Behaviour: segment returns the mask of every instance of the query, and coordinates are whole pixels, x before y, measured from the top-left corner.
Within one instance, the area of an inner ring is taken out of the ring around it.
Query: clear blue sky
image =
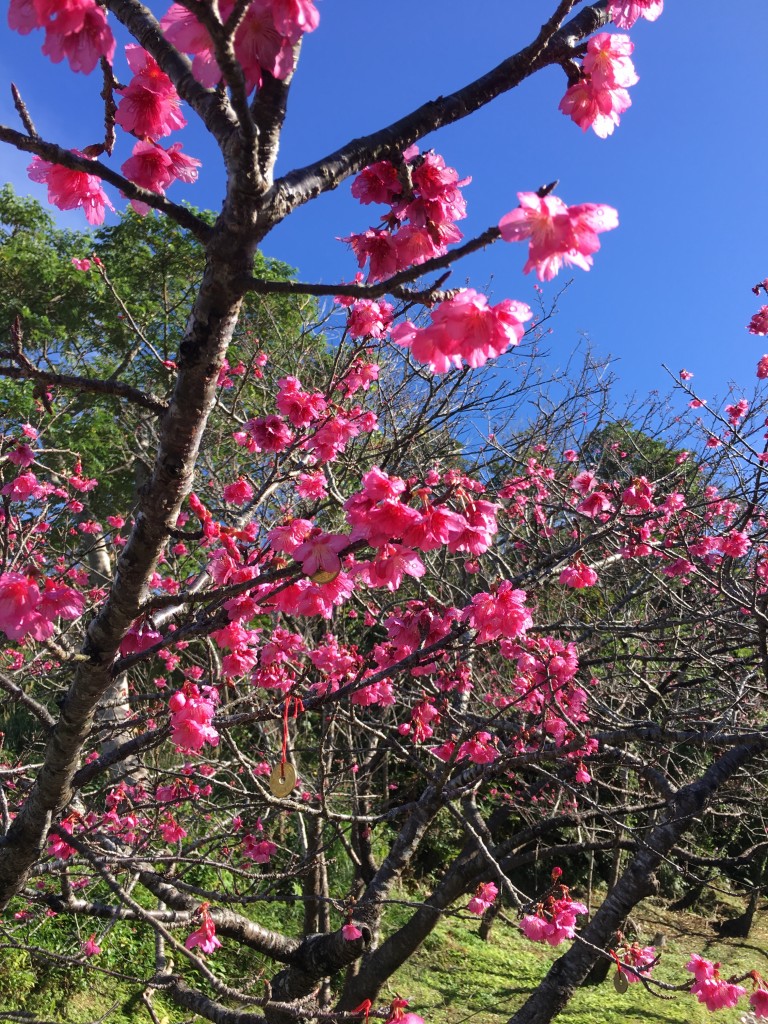
[[[474,116],[425,140],[473,183],[465,189],[469,216],[460,226],[470,238],[517,204],[515,194],[559,178],[558,194],[567,202],[606,202],[620,210],[620,229],[605,235],[592,272],[563,273],[544,289],[547,296],[573,276],[550,342],[554,362],[565,358],[583,331],[599,353],[620,357],[617,368],[626,392],[669,387],[660,363],[693,370],[702,393],[723,395],[732,379],[752,388],[756,361],[768,347],[743,329],[757,304],[750,285],[767,276],[768,34],[765,0],[743,0],[736,6],[716,0],[667,0],[665,13],[654,25],[641,20],[631,32],[640,83],[632,89],[633,106],[607,141],[582,132],[556,109],[566,84],[561,69],[549,69]],[[392,121],[420,103],[457,88],[527,43],[556,0],[483,0],[475,5],[448,0],[389,0],[318,0],[322,24],[307,38],[291,96],[278,173],[309,162],[353,138]],[[66,64],[54,66],[40,55],[41,33],[21,38],[8,31],[3,20],[0,36],[2,78],[18,84],[43,136],[77,148],[99,140],[101,131],[97,76],[73,76]],[[354,202],[346,185],[295,213],[266,240],[264,251],[296,266],[304,279],[329,282],[352,278],[356,268],[351,253],[335,238],[371,224],[371,210]],[[458,266],[451,283],[491,286],[495,301],[508,296],[532,302],[534,279],[521,275],[525,247],[499,244]],[[217,209],[223,184],[213,151],[200,129],[193,127],[172,137],[205,162],[199,186],[175,185],[170,197]],[[3,179],[43,199],[45,189],[26,180],[27,156],[0,149]],[[7,85],[3,84],[0,119],[17,127]],[[62,223],[85,226],[82,214],[62,215]],[[131,140],[124,140],[114,165],[126,158]],[[127,80],[124,58],[118,51],[116,69]],[[166,4],[149,4],[160,15]]]

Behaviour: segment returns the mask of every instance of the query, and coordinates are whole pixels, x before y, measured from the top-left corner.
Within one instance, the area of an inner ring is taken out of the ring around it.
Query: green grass
[[[412,1008],[430,1024],[502,1024],[524,1003],[560,952],[525,940],[515,925],[497,920],[487,943],[478,938],[478,923],[454,918],[442,922],[412,961],[401,968],[386,991],[389,996],[397,992],[412,1001]],[[735,1024],[748,1008],[745,999],[733,1010],[720,1011],[714,1016],[687,992],[672,993],[672,999],[662,999],[638,984],[632,984],[624,995],[614,990],[612,970],[603,984],[581,988],[558,1019],[559,1024],[709,1024],[713,1021]],[[749,940],[718,940],[705,922],[695,916],[666,914],[648,907],[646,919],[639,919],[647,942],[657,929],[665,932],[667,939],[655,977],[675,985],[692,979],[683,968],[691,953],[697,952],[711,960],[721,962],[724,977],[754,969],[768,974],[768,929],[758,922]]]
[[[383,1004],[397,993],[411,1000],[411,1008],[431,1024],[504,1024],[535,988],[560,951],[526,941],[513,921],[496,920],[488,942],[479,939],[477,918],[447,916],[425,942],[415,957],[397,973],[380,997]],[[84,968],[46,966],[21,951],[0,951],[0,1009],[19,1009],[55,1024],[88,1024],[103,1017],[106,1024],[151,1024],[148,1011],[135,987]],[[690,978],[682,968],[693,951],[722,964],[724,976],[756,969],[768,975],[768,926],[759,919],[749,940],[718,940],[705,920],[689,914],[672,914],[656,909],[651,902],[638,917],[641,935],[647,942],[658,929],[668,938],[655,976],[676,985]],[[711,1024],[711,1014],[687,993],[674,993],[672,1000],[660,999],[637,983],[621,995],[614,989],[612,970],[604,984],[582,988],[558,1019],[559,1024]],[[104,952],[93,965],[118,971],[151,960],[151,943],[131,925],[117,925],[105,943]],[[241,978],[258,974],[257,958],[226,943],[213,959],[219,975],[234,984]],[[153,1006],[160,1024],[175,1024],[190,1017],[154,993]],[[55,930],[72,929],[72,922],[59,919],[39,923],[31,940],[42,946]],[[735,1024],[748,1007],[744,999],[738,1008],[716,1014],[717,1024]],[[275,907],[268,906],[265,917],[279,914]]]

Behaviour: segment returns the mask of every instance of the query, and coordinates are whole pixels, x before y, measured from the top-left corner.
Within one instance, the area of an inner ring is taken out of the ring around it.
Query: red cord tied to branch
[[[272,771],[269,784],[273,794],[279,798],[289,795],[296,785],[296,772],[294,766],[287,761],[287,753],[289,730],[289,720],[292,708],[292,716],[295,721],[304,710],[304,705],[300,698],[295,696],[288,696],[285,701],[283,712],[283,727],[281,761]]]

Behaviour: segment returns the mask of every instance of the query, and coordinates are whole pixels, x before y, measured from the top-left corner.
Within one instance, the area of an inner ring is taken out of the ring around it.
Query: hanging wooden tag
[[[340,575],[340,569],[334,571],[320,569],[310,577],[311,581],[322,585],[333,581]]]
[[[618,971],[614,976],[613,982],[616,992],[623,995],[628,990],[629,982],[624,973]]]
[[[289,762],[280,762],[275,767],[270,775],[269,786],[271,791],[276,797],[281,798],[290,794],[296,785],[296,773],[294,768]]]

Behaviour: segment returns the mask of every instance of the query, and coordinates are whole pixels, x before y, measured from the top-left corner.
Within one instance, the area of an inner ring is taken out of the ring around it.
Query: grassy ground
[[[444,922],[427,941],[415,960],[400,970],[390,990],[413,1000],[413,1006],[429,1024],[463,1024],[502,1024],[527,999],[558,952],[526,940],[514,925],[496,922],[487,943],[477,936],[477,924],[452,920]],[[694,951],[712,960],[722,962],[724,977],[754,969],[768,974],[768,925],[758,922],[749,941],[716,939],[707,923],[692,915],[657,912],[651,905],[639,922],[646,942],[659,930],[667,935],[661,962],[654,973],[662,980],[677,984],[692,978],[682,968]],[[623,996],[613,988],[613,970],[603,984],[581,988],[559,1019],[560,1024],[701,1024],[714,1021],[729,1024],[738,1021],[748,1008],[745,999],[736,1009],[717,1012],[715,1018],[688,993],[674,993],[671,1000],[656,997],[639,984],[632,984]]]
[[[382,996],[382,1003],[397,992],[411,1001],[411,1007],[425,1018],[427,1024],[503,1024],[534,989],[558,951],[525,940],[514,923],[497,919],[488,942],[479,939],[477,918],[446,918],[425,943],[417,956],[400,970]],[[42,970],[24,954],[0,953],[0,1010],[21,1009],[52,1024],[86,1024],[104,1018],[105,1024],[151,1024],[151,1017],[139,994],[118,980],[71,967]],[[650,905],[637,920],[645,941],[659,930],[667,937],[657,974],[663,980],[677,984],[691,977],[682,969],[690,954],[697,951],[709,959],[722,962],[724,976],[756,969],[768,975],[768,921],[758,920],[749,941],[716,939],[707,922],[693,915],[664,913]],[[559,1018],[559,1024],[709,1024],[712,1015],[687,993],[676,993],[671,1000],[658,998],[636,983],[623,995],[614,990],[612,970],[604,984],[582,988]],[[145,952],[126,935],[112,934],[112,949],[98,958],[100,965],[119,972]],[[240,954],[228,951],[226,947],[216,954],[216,962],[234,983],[245,967]],[[189,1018],[154,995],[154,1010],[159,1024],[172,1024]],[[745,1000],[738,1009],[719,1012],[713,1020],[719,1024],[736,1024],[747,1008]],[[257,974],[255,961],[244,973]]]

